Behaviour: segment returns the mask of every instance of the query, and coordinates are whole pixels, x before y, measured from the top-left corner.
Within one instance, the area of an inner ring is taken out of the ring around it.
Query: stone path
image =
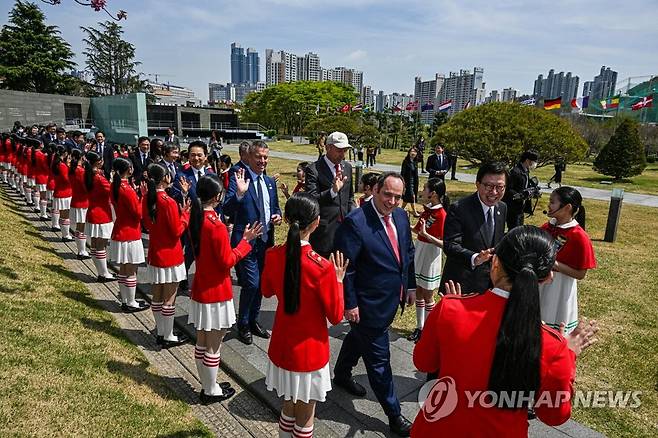
[[[636,205],[658,208],[658,196],[653,195],[625,192],[623,202]],[[610,201],[611,190],[599,189],[584,187],[573,186],[581,193],[584,198],[605,201]],[[317,160],[317,156],[277,151],[273,150],[268,154],[272,157],[292,160],[300,162],[305,161],[312,162]],[[377,164],[369,169],[380,171],[400,171],[400,166],[385,164]],[[475,182],[475,174],[464,173],[456,172],[456,178],[462,182]],[[223,149],[233,152],[237,152],[237,146],[233,145],[226,145]],[[552,189],[546,188],[542,188],[542,193],[547,194],[551,193]],[[427,173],[419,173],[420,177],[427,177]]]
[[[148,312],[128,315],[121,313],[118,300],[118,287],[117,283],[95,284],[95,272],[91,261],[78,261],[75,257],[75,243],[61,243],[59,236],[50,231],[49,222],[38,221],[36,214],[24,207],[20,209],[65,260],[66,266],[74,276],[87,284],[96,301],[90,304],[98,304],[114,315],[119,325],[130,340],[138,346],[179,397],[189,403],[197,416],[219,436],[277,436],[277,417],[281,404],[280,400],[265,388],[264,379],[267,362],[268,341],[254,336],[254,345],[246,346],[236,339],[233,332],[228,334],[222,347],[222,360],[219,380],[231,380],[238,393],[226,403],[204,406],[198,403],[199,382],[196,376],[193,354],[193,346],[189,344],[167,350],[161,350],[156,346],[151,332],[154,326],[152,314]],[[315,437],[375,437],[390,436],[386,417],[369,387],[364,366],[361,362],[354,372],[355,378],[369,390],[365,398],[357,399],[338,388],[329,392],[326,402],[318,405],[316,416]],[[397,393],[402,403],[403,414],[412,421],[418,411],[417,396],[419,389],[425,381],[425,375],[414,370],[412,359],[413,344],[391,330],[391,359]],[[569,421],[560,427],[549,427],[534,419],[530,424],[529,437],[598,437],[602,435],[574,421]],[[194,338],[193,326],[187,325],[187,310],[189,306],[189,296],[180,294],[177,299],[176,326]],[[347,322],[330,328],[331,363],[332,369],[342,341],[349,328]],[[263,300],[260,320],[264,327],[271,330],[276,306],[276,298]],[[146,277],[144,267],[139,267],[139,292],[150,301],[149,285],[142,283]],[[240,296],[239,288],[233,286],[237,310]],[[148,236],[143,235],[145,250],[148,245]]]

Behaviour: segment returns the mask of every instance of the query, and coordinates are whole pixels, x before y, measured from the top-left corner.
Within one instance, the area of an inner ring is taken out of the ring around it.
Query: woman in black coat
[[[405,209],[407,204],[411,204],[411,209],[414,217],[418,217],[421,215],[417,212],[415,204],[417,199],[418,185],[418,170],[416,158],[418,154],[416,147],[411,147],[401,166],[401,174],[405,183],[405,190],[402,199],[403,201],[402,208]]]

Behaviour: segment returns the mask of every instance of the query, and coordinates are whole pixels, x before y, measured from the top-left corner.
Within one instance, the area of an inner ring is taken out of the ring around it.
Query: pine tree
[[[107,21],[98,24],[98,28],[92,28],[80,27],[87,36],[83,41],[88,45],[84,53],[87,57],[86,62],[87,71],[92,75],[92,81],[100,94],[109,95],[125,94],[129,93],[147,91],[146,81],[141,80],[136,68],[142,63],[134,61],[135,47],[122,39],[123,31],[122,27],[113,22]]]
[[[621,122],[608,142],[599,153],[594,162],[594,169],[598,172],[602,174],[614,177],[615,180],[640,175],[646,167],[646,158],[644,149],[639,134],[639,126],[637,122],[631,119],[626,119]]]
[[[70,89],[72,78],[64,74],[65,70],[70,69],[75,65],[72,61],[73,54],[68,43],[61,38],[58,27],[46,25],[44,13],[35,4],[18,0],[9,14],[9,21],[0,32],[0,75],[3,79],[0,87],[13,90],[48,93],[56,93],[65,92]]]

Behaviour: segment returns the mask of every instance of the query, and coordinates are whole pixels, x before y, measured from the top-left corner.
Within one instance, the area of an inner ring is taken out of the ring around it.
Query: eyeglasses
[[[497,185],[489,183],[484,183],[480,184],[485,188],[486,191],[491,192],[494,190],[494,187],[498,192],[502,192],[506,187],[506,185],[502,184],[501,185]]]

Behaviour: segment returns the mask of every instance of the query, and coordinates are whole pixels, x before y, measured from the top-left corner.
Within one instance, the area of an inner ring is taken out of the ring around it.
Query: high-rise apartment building
[[[365,108],[373,108],[375,103],[375,96],[371,86],[366,84],[362,89],[360,101]]]
[[[514,102],[519,92],[519,91],[510,87],[511,88],[506,88],[502,90],[501,100],[504,102]]]
[[[294,82],[298,80],[297,75],[297,55],[283,51],[279,51],[275,52],[271,49],[266,49],[266,85],[268,86],[288,82]]]
[[[378,112],[383,112],[385,109],[389,107],[388,104],[388,95],[384,94],[383,90],[381,90],[376,94],[375,99],[375,111]]]
[[[534,82],[533,95],[534,99],[555,99],[561,96],[563,104],[576,98],[579,87],[579,76],[572,76],[571,72],[566,73],[562,72],[556,74],[552,68],[545,79],[541,73]]]
[[[595,76],[593,81],[588,81],[584,82],[583,93],[583,97],[589,97],[594,100],[599,100],[606,99],[613,96],[615,92],[617,77],[617,72],[608,67],[602,66],[599,75]]]
[[[421,77],[416,77],[415,79],[414,96],[417,103],[417,111],[419,111],[421,116],[421,122],[427,124],[431,124],[438,106],[438,96],[443,86],[445,80],[444,76],[437,73],[433,80],[426,81],[422,81]]]
[[[344,67],[336,67],[332,69],[322,69],[322,81],[331,81],[340,82],[348,85],[352,85],[357,92],[361,93],[363,86],[363,72],[357,70]]]
[[[320,63],[320,59],[318,55],[312,52],[309,52],[304,55],[297,57],[297,80],[310,81],[322,81],[322,73]]]
[[[248,48],[246,54],[246,82],[252,85],[257,84],[260,80],[260,64],[259,55],[257,51],[253,48]]]
[[[485,103],[498,102],[501,100],[501,96],[498,90],[491,90],[490,94],[485,99]]]
[[[477,106],[484,102],[485,94],[484,69],[479,67],[474,67],[472,74],[470,70],[462,70],[458,73],[454,72],[450,72],[449,76],[444,81],[443,86],[438,94],[438,100],[439,104],[450,100],[452,104],[448,111],[450,115],[454,114],[464,109],[468,106]]]
[[[259,54],[254,48],[248,48],[245,55],[244,47],[243,49],[239,44],[235,42],[231,44],[231,83],[236,84],[250,84],[255,85],[260,79],[260,71]]]

